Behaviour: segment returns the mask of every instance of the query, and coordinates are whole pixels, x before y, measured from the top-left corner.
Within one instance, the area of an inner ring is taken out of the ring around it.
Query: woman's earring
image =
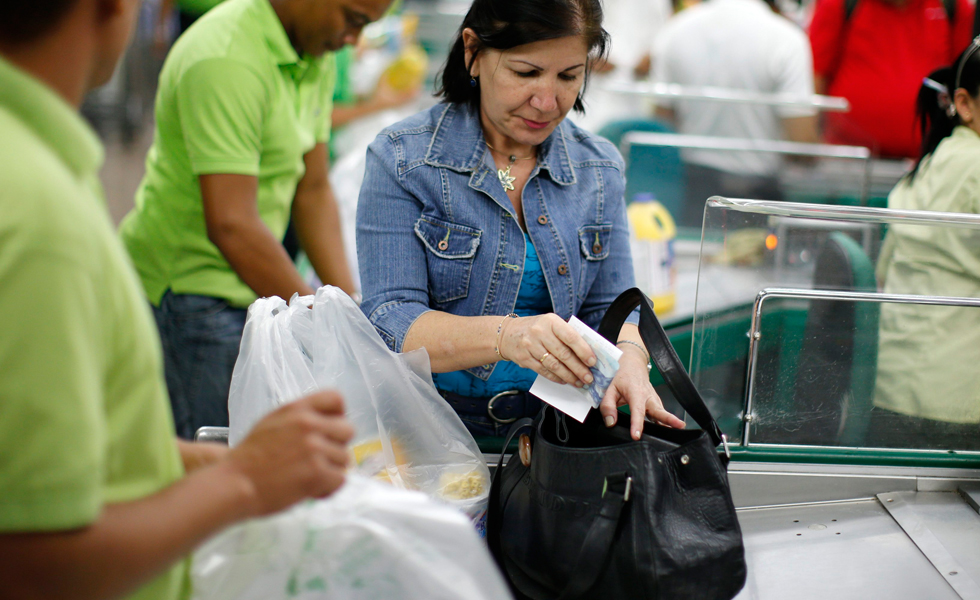
[[[477,87],[477,80],[475,77],[471,77],[470,82],[470,86],[474,88]]]

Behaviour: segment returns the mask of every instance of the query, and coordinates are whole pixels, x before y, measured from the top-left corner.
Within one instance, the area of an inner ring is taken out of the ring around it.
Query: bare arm
[[[356,291],[347,261],[342,232],[340,213],[328,179],[328,156],[326,144],[320,143],[304,156],[306,172],[297,189],[292,208],[293,221],[300,244],[323,283],[337,286],[347,293],[352,294]]]
[[[826,94],[828,84],[826,78],[818,74],[814,74],[814,84],[815,94],[820,95]]]
[[[424,347],[429,353],[432,371],[436,373],[441,373],[466,369],[481,365],[494,363],[501,359],[496,356],[495,349],[497,327],[504,317],[462,317],[443,312],[433,311],[424,314],[417,319],[407,334],[403,346],[403,353]]]
[[[629,404],[631,417],[631,433],[634,439],[640,439],[642,433],[644,417],[648,417],[660,424],[675,428],[685,428],[685,422],[665,410],[660,398],[650,383],[648,365],[649,356],[645,350],[633,344],[644,345],[637,326],[628,323],[623,325],[618,340],[633,342],[616,344],[623,352],[620,362],[620,368],[607,391],[600,405],[600,411],[608,427],[616,424],[617,407]]]
[[[475,317],[464,317],[442,312],[432,311],[420,316],[408,331],[403,346],[404,352],[424,347],[429,354],[433,372],[449,372],[497,362],[503,358],[543,375],[553,381],[579,385],[591,383],[592,377],[586,364],[594,364],[595,358],[590,347],[561,317],[551,314],[519,318],[505,318],[501,316]],[[499,344],[500,357],[495,353],[500,326]],[[539,360],[546,354],[550,354],[543,363]]]
[[[382,77],[372,95],[349,105],[335,105],[332,114],[332,123],[334,127],[340,127],[360,118],[388,109],[404,105],[418,97],[421,91],[421,85],[402,92],[391,87],[386,78]]]
[[[176,437],[177,446],[180,453],[185,472],[190,473],[200,468],[214,464],[218,462],[228,454],[228,447],[220,444],[210,443],[189,442]]]
[[[157,17],[154,27],[154,50],[162,56],[165,55],[167,43],[167,27],[169,20],[172,16],[174,5],[174,0],[161,0]]]
[[[237,521],[278,511],[306,498],[328,496],[342,484],[348,457],[345,446],[354,432],[343,416],[343,403],[336,393],[324,392],[287,405],[260,422],[245,441],[220,462],[198,470],[160,492],[136,501],[107,505],[94,523],[78,530],[43,533],[0,533],[0,578],[3,596],[25,600],[70,598],[77,600],[115,598],[132,591],[173,564],[210,536]]]
[[[818,129],[818,116],[806,116],[804,117],[798,117],[786,118],[782,120],[784,131],[787,139],[794,142],[813,143],[817,143],[820,141]]]
[[[655,110],[655,116],[660,119],[676,127],[676,114],[673,108],[662,106],[657,106]]]
[[[275,238],[260,218],[257,205],[258,180],[255,176],[220,174],[199,176],[201,186],[208,237],[218,248],[240,278],[260,297],[277,296],[288,300],[295,292],[303,295],[312,294],[313,290],[303,281],[282,245],[280,240]]]

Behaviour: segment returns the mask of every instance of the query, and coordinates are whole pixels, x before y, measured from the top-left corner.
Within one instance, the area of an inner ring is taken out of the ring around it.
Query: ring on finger
[[[541,357],[538,362],[543,364],[544,360],[548,357],[551,356],[551,353],[547,351],[541,356]]]

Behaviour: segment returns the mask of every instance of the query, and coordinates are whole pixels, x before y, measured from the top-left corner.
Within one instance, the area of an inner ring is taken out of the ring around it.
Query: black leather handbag
[[[623,293],[609,308],[598,332],[614,343],[624,321],[637,305],[641,306],[640,333],[652,359],[679,402],[703,429],[677,430],[646,422],[641,440],[635,442],[629,434],[629,416],[621,413],[617,426],[607,429],[594,409],[583,425],[546,406],[535,420],[523,419],[511,428],[507,444],[520,430],[531,430],[521,437],[522,450],[494,473],[488,517],[488,542],[516,597],[534,600],[635,599],[708,600],[733,598],[745,583],[746,571],[742,538],[728,484],[726,455],[715,449],[724,441],[720,430],[678,358],[645,295],[635,288]]]

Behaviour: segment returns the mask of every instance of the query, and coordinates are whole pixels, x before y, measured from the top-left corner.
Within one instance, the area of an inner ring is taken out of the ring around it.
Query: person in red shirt
[[[824,125],[827,142],[868,146],[882,157],[917,157],[921,143],[915,120],[917,94],[923,78],[936,69],[953,61],[971,41],[974,9],[967,0],[817,0],[809,31],[812,49],[816,92],[847,98],[851,104],[850,113],[827,113]]]

